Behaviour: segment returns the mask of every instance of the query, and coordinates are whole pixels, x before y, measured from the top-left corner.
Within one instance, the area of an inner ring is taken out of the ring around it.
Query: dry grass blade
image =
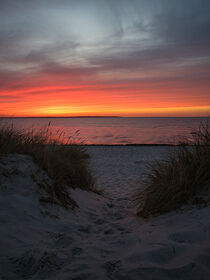
[[[100,193],[94,187],[94,180],[88,168],[88,164],[87,160],[89,156],[83,147],[70,142],[69,140],[64,143],[64,132],[60,131],[53,135],[49,122],[48,126],[39,130],[31,129],[27,131],[15,129],[13,125],[0,125],[0,155],[6,155],[10,153],[18,153],[31,155],[40,168],[46,171],[48,175],[53,181],[53,186],[49,186],[44,189],[48,192],[49,196],[45,201],[48,202],[53,202],[61,205],[65,207],[75,207],[76,203],[71,198],[68,191],[68,187],[75,188],[79,188]]]
[[[140,203],[138,211],[138,215],[145,217],[153,216],[168,212],[178,208],[204,191],[210,189],[210,132],[209,123],[201,124],[199,129],[191,134],[193,138],[187,143],[185,143],[175,148],[174,152],[170,154],[166,160],[151,163],[148,171],[143,182],[145,188],[144,192],[140,193],[139,198]],[[142,196],[144,197],[142,202]]]

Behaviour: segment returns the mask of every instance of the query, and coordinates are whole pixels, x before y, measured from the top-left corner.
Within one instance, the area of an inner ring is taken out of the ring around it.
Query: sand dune
[[[40,203],[39,199],[42,194],[36,180],[49,180],[44,172],[40,171],[29,156],[17,155],[12,155],[0,162],[0,218],[1,228],[0,251],[0,279],[67,279],[77,280],[90,279],[124,279],[129,280],[146,279],[201,279],[206,280],[210,278],[210,208],[185,207],[180,211],[167,214],[145,221],[135,216],[135,203],[131,200],[139,187],[140,176],[144,172],[146,163],[150,160],[162,158],[170,148],[164,147],[87,147],[92,157],[90,164],[92,172],[96,175],[98,187],[104,190],[104,197],[81,190],[71,190],[71,194],[81,207],[72,212],[58,206]]]

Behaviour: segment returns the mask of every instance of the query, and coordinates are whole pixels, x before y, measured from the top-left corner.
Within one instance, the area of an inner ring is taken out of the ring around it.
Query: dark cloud
[[[111,55],[107,56],[102,56],[93,57],[89,59],[90,64],[98,65],[99,72],[103,70],[112,71],[122,70],[135,71],[143,71],[147,72],[153,70],[159,71],[168,68],[173,69],[175,66],[176,71],[181,68],[189,67],[193,68],[193,64],[195,68],[197,67],[201,69],[203,64],[204,68],[202,69],[208,71],[208,69],[205,65],[210,65],[210,48],[205,45],[194,45],[182,44],[177,45],[171,44],[167,44],[165,45],[156,46],[143,50],[128,50],[125,52],[118,53],[118,56]]]
[[[42,77],[40,82],[45,84],[49,77],[48,83],[53,84],[53,79],[62,80],[70,84],[83,81],[100,85],[102,83],[109,85],[111,89],[119,84],[119,92],[122,83],[127,82],[131,88],[133,82],[146,83],[148,87],[168,82],[175,83],[181,83],[189,77],[189,82],[196,83],[209,80],[210,52],[210,0],[204,0],[118,0],[39,0],[35,1],[21,0],[0,0],[0,88],[3,90],[11,88],[16,89],[29,86],[29,80],[37,81],[38,77]],[[127,72],[128,77],[120,76],[122,71]],[[113,80],[114,74],[119,75]],[[145,73],[145,77],[141,77]]]
[[[210,1],[203,1],[193,0],[191,1],[177,1],[175,5],[170,6],[160,14],[156,14],[153,19],[152,26],[152,31],[157,38],[160,37],[178,44],[181,42],[196,43],[203,41],[205,44],[210,41]]]
[[[49,62],[47,63],[42,65],[42,68],[40,72],[43,73],[50,75],[61,76],[65,78],[72,79],[87,79],[87,75],[88,76],[96,74],[96,68],[84,67],[65,66],[62,65],[54,62]]]

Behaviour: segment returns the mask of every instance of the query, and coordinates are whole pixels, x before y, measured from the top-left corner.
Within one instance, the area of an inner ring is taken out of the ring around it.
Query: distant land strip
[[[69,119],[76,118],[146,118],[155,119],[159,119],[172,118],[170,119],[179,118],[186,118],[193,119],[191,118],[200,119],[208,119],[210,116],[190,116],[192,117],[186,116],[148,116],[0,116],[0,119],[36,119],[40,118],[41,119],[45,119],[49,118],[58,119],[63,118],[61,119],[67,118],[71,118]]]
[[[28,117],[24,116],[20,117],[22,116],[15,117],[9,116],[6,117],[2,116],[0,118],[6,119],[10,119],[13,118],[11,119],[27,118],[124,118],[120,116],[26,116]]]
[[[83,146],[103,146],[101,147],[108,146],[112,147],[115,146],[180,146],[176,144],[157,144],[153,143],[149,144],[150,143],[146,144],[147,143],[141,144],[137,144],[133,143],[135,144],[127,143],[129,144],[81,144],[82,147]],[[80,145],[80,144],[76,144],[79,145]]]

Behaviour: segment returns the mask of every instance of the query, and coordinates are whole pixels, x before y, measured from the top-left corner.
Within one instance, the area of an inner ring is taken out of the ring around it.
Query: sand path
[[[207,279],[208,272],[205,269],[209,263],[209,236],[208,238],[209,226],[205,220],[197,217],[204,213],[180,213],[181,221],[179,221],[179,216],[173,214],[166,215],[158,219],[153,219],[146,223],[134,215],[135,208],[132,201],[133,195],[138,191],[141,174],[145,171],[145,165],[152,159],[159,159],[165,156],[169,148],[163,147],[156,148],[150,147],[127,147],[126,150],[122,147],[90,147],[89,151],[92,156],[91,167],[93,174],[97,174],[97,181],[98,187],[104,190],[107,199],[101,199],[97,205],[93,203],[85,206],[88,210],[87,215],[84,219],[88,224],[80,228],[81,233],[80,237],[85,240],[84,245],[85,251],[73,262],[77,263],[76,267],[80,269],[75,279],[141,279],[169,279],[179,277],[179,279]],[[200,257],[198,250],[202,252]],[[198,262],[203,263],[198,265]]]
[[[28,193],[24,190],[24,199],[18,200],[14,208],[9,207],[6,211],[8,218],[3,217],[6,230],[2,237],[4,243],[0,252],[0,267],[3,271],[1,275],[3,280],[20,279],[86,280],[117,279],[135,280],[193,279],[205,280],[210,279],[210,208],[192,209],[168,214],[145,222],[135,216],[132,199],[139,187],[139,180],[145,169],[145,165],[149,160],[162,158],[167,152],[169,148],[163,147],[88,147],[91,157],[90,168],[97,178],[97,186],[104,190],[105,197],[78,190],[71,192],[81,207],[72,213],[50,205],[39,208],[38,197],[34,208],[31,202],[34,198],[33,187],[29,177],[19,178],[20,185],[25,184]],[[35,172],[35,166],[31,164],[29,158],[17,158],[21,163],[22,169],[27,168]],[[17,189],[17,179],[14,179],[15,187]],[[24,210],[17,211],[18,207]],[[28,213],[24,212],[27,207]],[[5,192],[5,196],[9,195]]]

